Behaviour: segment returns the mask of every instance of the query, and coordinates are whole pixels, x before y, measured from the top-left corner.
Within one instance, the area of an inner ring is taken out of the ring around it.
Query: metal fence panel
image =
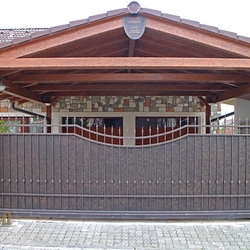
[[[64,134],[1,134],[0,139],[1,150],[0,157],[0,208],[5,209],[25,209],[29,210],[38,209],[48,210],[89,211],[160,211],[213,211],[250,210],[250,190],[249,185],[250,171],[249,166],[250,158],[249,154],[250,140],[248,135],[187,135],[181,138],[160,144],[138,147],[128,147],[103,144],[84,139],[76,135]]]

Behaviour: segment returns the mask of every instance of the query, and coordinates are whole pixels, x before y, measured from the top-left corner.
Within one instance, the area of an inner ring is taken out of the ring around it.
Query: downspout
[[[211,122],[213,122],[226,118],[234,115],[234,112],[230,112],[230,113],[223,115],[220,116],[215,118],[211,119]]]
[[[44,119],[46,119],[46,122],[48,118],[46,116],[39,114],[37,114],[33,112],[22,109],[15,107],[15,103],[13,101],[11,104],[11,108],[16,111],[29,115],[33,117],[38,117]]]

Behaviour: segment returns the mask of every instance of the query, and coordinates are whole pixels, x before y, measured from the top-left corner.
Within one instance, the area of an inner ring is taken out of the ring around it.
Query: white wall
[[[235,125],[238,125],[239,123],[239,121],[246,121],[246,120],[250,121],[250,101],[241,99],[239,98],[235,98]]]

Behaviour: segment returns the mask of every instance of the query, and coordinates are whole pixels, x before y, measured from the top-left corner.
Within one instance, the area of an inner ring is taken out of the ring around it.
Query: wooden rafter
[[[135,46],[136,41],[131,39],[130,38],[129,47],[129,51],[128,55],[129,57],[133,57],[134,56]]]
[[[170,69],[213,70],[250,70],[250,59],[228,58],[184,58],[152,57],[148,58],[134,57],[94,57],[92,58],[87,57],[83,58],[22,58],[18,59],[4,58],[0,59],[0,70],[12,69],[13,70],[52,70],[87,69],[161,69]]]
[[[175,55],[173,56],[179,55],[191,57],[205,57],[218,57],[218,52],[220,52],[221,57],[232,57],[232,53],[228,51],[223,51],[223,52],[218,49],[213,48],[205,46],[199,46],[199,44],[192,41],[188,41],[183,38],[179,39],[171,37],[167,34],[163,33],[162,32],[160,36],[158,32],[151,32],[154,33],[149,35],[145,34],[143,39],[138,41],[138,49],[142,52],[149,52],[153,49],[154,53],[159,54],[159,52],[163,53],[167,53],[168,56]]]
[[[7,86],[7,87],[3,92],[3,93],[23,99],[25,99],[31,101],[35,101],[40,103],[44,103],[47,102],[47,99],[45,99],[40,95],[25,88],[23,88],[16,84],[9,82],[11,81],[4,80],[3,84]]]
[[[134,55],[135,49],[135,45],[136,41],[131,39],[129,41],[129,50],[128,55],[129,57],[133,57]],[[127,73],[131,73],[132,71],[133,70],[129,69],[128,68]]]
[[[171,23],[169,22],[166,26],[166,21],[159,19],[147,18],[147,27],[154,30],[161,32],[170,34],[175,36],[180,37],[209,46],[219,49],[223,51],[229,51],[235,54],[246,57],[250,57],[249,44],[242,42],[241,43],[235,39],[231,39],[225,36],[218,36],[211,32],[202,31],[198,33],[197,28],[191,27],[187,25],[183,25]]]
[[[208,84],[210,83],[202,84],[169,84],[171,83],[163,84],[147,84],[142,84],[76,84],[78,85],[64,84],[57,85],[53,84],[42,84],[34,85],[31,89],[34,91],[59,91],[57,90],[64,91],[102,91],[111,91],[115,89],[117,91],[173,91],[177,91],[184,92],[189,91],[192,89],[198,91],[212,91],[216,92],[219,91],[223,91],[231,89],[230,87],[224,86],[220,84]]]
[[[8,79],[13,82],[26,83],[32,84],[34,82],[50,83],[77,82],[86,83],[90,82],[99,83],[148,83],[157,82],[155,83],[175,82],[209,82],[234,83],[242,83],[250,81],[250,75],[237,74],[227,73],[219,73],[215,74],[209,73],[205,73],[201,74],[197,73],[177,73],[135,73],[131,74],[123,73],[114,73],[74,74],[43,74],[39,74],[25,75],[19,75],[7,78]]]
[[[183,92],[179,91],[150,91],[152,90],[146,91],[140,91],[142,90],[136,91],[116,91],[114,90],[112,91],[67,91],[67,96],[96,96],[98,93],[98,96],[178,96],[183,95]],[[188,91],[184,93],[186,94],[184,95],[191,96],[198,96],[198,95],[211,97],[212,95],[213,97],[213,93],[206,91]],[[57,91],[59,92],[50,92],[43,95],[46,97],[58,97],[65,96],[65,92],[61,91]]]
[[[29,44],[25,43],[12,47],[0,51],[0,57],[16,58],[25,56],[52,48],[57,46],[62,45],[81,39],[93,36],[121,28],[123,28],[122,19],[117,17],[116,18],[110,19],[109,22],[99,22],[70,29],[64,32],[60,32],[52,34],[53,35],[43,37],[38,40],[31,41]]]
[[[245,84],[239,87],[222,93],[216,96],[211,99],[211,102],[219,102],[233,98],[239,97],[250,93],[250,83],[246,84]]]

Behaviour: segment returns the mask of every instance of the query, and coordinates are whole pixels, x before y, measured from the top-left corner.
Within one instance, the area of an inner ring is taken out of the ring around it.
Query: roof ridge
[[[107,13],[90,16],[87,18],[69,22],[68,24],[65,24],[48,28],[18,28],[0,29],[0,31],[14,31],[14,35],[6,36],[0,32],[0,49],[16,44],[21,43],[26,41],[57,32],[71,28],[81,25],[97,21],[98,20],[117,15],[124,13],[129,13],[127,8],[118,9],[105,12]],[[215,33],[216,34],[221,35],[237,40],[248,43],[250,43],[250,37],[242,36],[236,33],[219,29],[219,28],[213,26],[202,24],[197,21],[186,19],[179,16],[165,13],[160,12],[162,11],[146,8],[141,8],[139,13],[143,13],[156,16],[165,19],[172,21],[204,30]],[[28,34],[16,34],[15,31],[32,31]]]
[[[215,33],[232,38],[238,40],[248,43],[250,43],[250,37],[243,36],[238,34],[237,33],[221,29],[217,28],[219,27],[209,26],[211,25],[201,24],[200,22],[193,20],[183,18],[179,16],[165,13],[163,13],[160,11],[152,9],[144,8],[143,8],[140,10],[144,13],[145,13],[161,17],[172,21],[177,22],[191,26],[197,28]]]

